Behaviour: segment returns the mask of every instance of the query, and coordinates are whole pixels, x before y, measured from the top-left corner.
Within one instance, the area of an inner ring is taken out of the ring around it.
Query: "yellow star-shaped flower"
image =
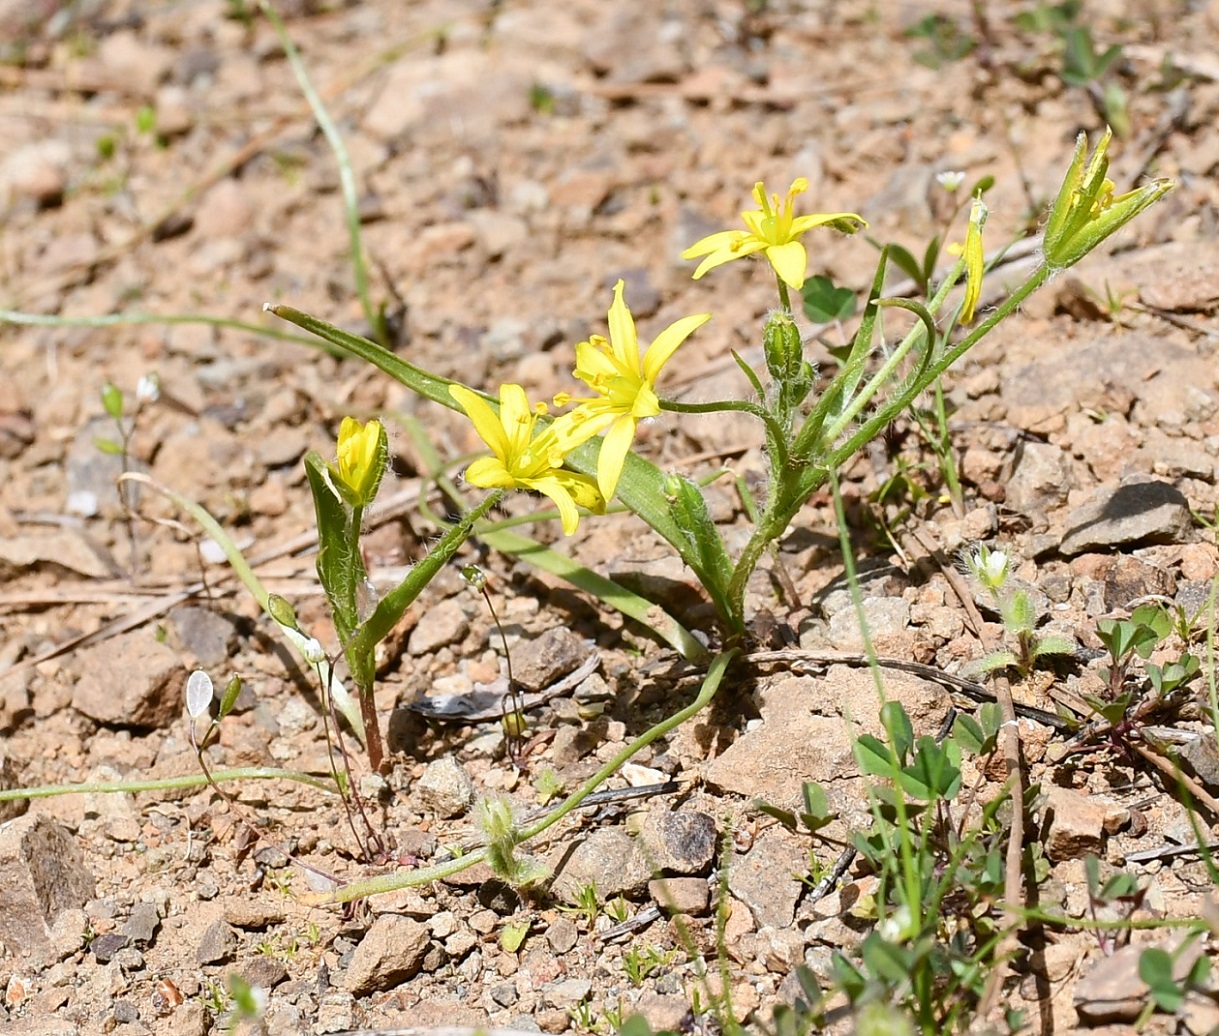
[[[777,193],[768,198],[763,182],[756,183],[753,194],[760,208],[740,213],[749,231],[734,230],[718,232],[704,238],[682,252],[683,259],[705,256],[693,276],[696,280],[715,267],[757,252],[762,251],[780,279],[798,291],[806,279],[807,251],[798,238],[814,227],[828,225],[849,233],[868,225],[861,217],[853,213],[823,213],[794,216],[794,198],[808,189],[808,181],[801,176],[792,183],[785,201],[781,202]]]
[[[569,535],[577,531],[580,506],[602,514],[606,502],[591,477],[563,469],[562,465],[567,454],[590,438],[597,431],[572,420],[572,415],[566,415],[537,430],[538,419],[546,412],[544,403],[532,409],[523,388],[515,383],[500,386],[498,415],[480,395],[461,385],[450,386],[450,394],[465,412],[493,455],[475,460],[465,470],[466,481],[481,488],[514,489],[537,491],[549,497],[558,508],[564,532]]]
[[[352,506],[367,506],[375,496],[387,463],[386,435],[380,421],[372,420],[363,425],[354,418],[346,416],[341,423],[337,441],[337,464],[333,470],[337,475],[340,491]]]
[[[711,314],[700,314],[683,318],[666,327],[653,341],[641,358],[635,323],[623,297],[624,282],[620,279],[614,287],[614,298],[608,314],[610,339],[595,335],[577,345],[575,375],[597,394],[593,397],[575,398],[563,393],[554,399],[559,407],[573,401],[579,406],[566,417],[594,432],[606,431],[598,456],[597,483],[601,494],[607,502],[613,497],[639,421],[659,414],[661,409],[654,386],[661,370],[677,348],[691,333],[710,319]]]

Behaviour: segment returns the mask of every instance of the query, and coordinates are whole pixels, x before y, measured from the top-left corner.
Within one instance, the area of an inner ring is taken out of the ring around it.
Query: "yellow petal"
[[[509,444],[499,419],[486,401],[477,393],[462,385],[452,385],[449,390],[451,395],[467,414],[479,435],[502,462],[508,457]]]
[[[511,467],[511,459],[519,457],[527,450],[533,435],[535,416],[524,390],[520,385],[508,383],[500,386],[500,410],[499,419],[508,443],[508,453],[504,459],[507,466]]]
[[[579,513],[571,494],[561,480],[552,475],[530,481],[529,487],[549,497],[559,510],[562,527],[566,535],[572,535],[578,527]]]
[[[643,361],[643,374],[647,383],[654,385],[660,371],[680,344],[695,330],[711,319],[711,314],[697,314],[680,319],[661,331],[646,350]]]
[[[752,238],[742,234],[737,236],[742,243],[734,246],[732,250],[722,250],[707,256],[695,271],[693,279],[698,280],[708,271],[724,264],[754,253],[767,247],[767,242]]]
[[[508,489],[517,488],[517,482],[497,457],[480,457],[472,462],[465,470],[465,479],[469,484],[482,488],[491,488]]]
[[[798,290],[803,287],[807,266],[807,253],[804,246],[798,241],[790,241],[784,244],[774,245],[766,249],[766,256],[780,278],[791,287]]]
[[[639,368],[639,354],[637,334],[634,322],[630,312],[624,301],[624,281],[619,279],[614,288],[614,299],[608,314],[611,350],[622,369],[637,372]]]
[[[740,230],[729,230],[714,233],[701,239],[681,253],[682,259],[690,259],[715,252],[724,249],[732,249],[736,241],[745,236]]]
[[[860,227],[864,227],[868,225],[866,220],[855,213],[823,213],[811,214],[795,217],[792,222],[790,232],[791,236],[795,237],[813,228],[829,224],[841,222],[856,224]]]
[[[615,421],[603,439],[597,461],[597,478],[598,488],[606,502],[612,499],[622,472],[626,455],[629,451],[634,439],[636,424],[635,419],[623,417]]]

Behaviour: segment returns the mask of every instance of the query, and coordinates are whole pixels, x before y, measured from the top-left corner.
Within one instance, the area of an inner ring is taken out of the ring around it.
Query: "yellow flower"
[[[344,498],[353,506],[367,506],[375,496],[387,463],[386,434],[380,422],[374,419],[364,425],[348,415],[341,423],[337,441],[337,482]]]
[[[704,238],[682,252],[683,259],[705,256],[693,276],[697,280],[710,270],[727,262],[762,251],[782,281],[798,290],[806,279],[807,253],[799,237],[814,227],[830,224],[845,232],[851,233],[868,223],[854,213],[839,213],[793,216],[794,197],[808,189],[808,181],[802,177],[793,182],[784,203],[775,195],[768,199],[762,182],[756,183],[753,194],[760,208],[740,213],[749,231],[722,231]]]
[[[950,245],[947,250],[951,254],[964,255],[966,270],[966,287],[964,300],[960,315],[960,323],[969,324],[974,318],[976,307],[980,297],[985,264],[984,252],[982,244],[982,229],[988,215],[988,208],[979,196],[972,201],[966,238],[963,246],[958,244]]]
[[[563,469],[564,456],[595,434],[596,428],[578,427],[569,414],[559,418],[535,433],[538,418],[546,412],[544,403],[531,410],[524,388],[514,383],[500,386],[500,405],[498,415],[480,395],[461,385],[450,386],[450,394],[470,418],[477,432],[494,454],[471,462],[465,473],[466,482],[482,488],[531,490],[547,495],[558,508],[564,532],[570,536],[578,528],[580,506],[599,513],[604,511],[605,501],[591,477]]]
[[[662,368],[682,342],[695,330],[711,318],[711,314],[700,314],[683,318],[670,325],[659,334],[641,357],[635,324],[623,298],[624,282],[620,279],[614,287],[614,299],[608,313],[610,339],[595,335],[577,345],[575,375],[598,395],[587,398],[574,398],[579,407],[567,416],[578,427],[587,427],[590,435],[608,429],[598,455],[597,484],[605,501],[613,497],[639,421],[660,414],[660,405],[655,390],[655,382]],[[555,397],[555,404],[560,407],[574,400],[570,395],[563,394]]]

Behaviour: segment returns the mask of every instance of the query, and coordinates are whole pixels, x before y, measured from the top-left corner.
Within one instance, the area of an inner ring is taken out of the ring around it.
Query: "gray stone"
[[[1129,1022],[1138,1017],[1147,1002],[1149,989],[1139,974],[1139,960],[1149,944],[1142,943],[1123,946],[1110,955],[1101,957],[1077,983],[1074,992],[1074,1006],[1084,1025]],[[1180,937],[1175,937],[1158,944],[1173,956],[1173,976],[1178,981],[1183,981],[1202,952],[1202,945],[1197,939],[1188,939],[1182,947]]]
[[[714,819],[706,814],[693,811],[670,812],[666,808],[649,813],[640,835],[643,850],[654,871],[666,871],[681,875],[699,874],[709,866],[714,856],[717,838],[717,831]]]
[[[1180,543],[1188,538],[1192,528],[1192,518],[1187,500],[1181,492],[1169,483],[1143,475],[1135,475],[1102,487],[1085,503],[1071,512],[1066,522],[1067,530],[1060,546],[1061,554],[1074,555],[1093,549],[1148,543]]]
[[[412,796],[422,808],[444,818],[460,816],[469,810],[475,800],[475,789],[471,778],[462,766],[450,755],[430,762],[412,789]]]
[[[134,904],[130,916],[120,931],[134,944],[150,945],[153,941],[160,926],[161,918],[157,905],[153,902],[144,901]]]
[[[29,569],[56,572],[66,572],[72,575],[101,579],[113,578],[118,572],[118,568],[106,551],[81,530],[63,529],[47,535],[6,536],[0,542],[0,578]]]
[[[598,903],[617,895],[633,895],[643,891],[651,875],[650,867],[635,840],[619,828],[596,830],[569,852],[566,848],[557,849],[556,873],[552,886],[552,893],[564,903],[576,905],[581,888],[595,886]]]
[[[705,915],[708,911],[710,903],[710,890],[706,879],[695,877],[672,877],[656,879],[648,883],[648,891],[654,902],[669,914],[681,914],[697,917]]]
[[[807,872],[808,865],[808,842],[783,828],[775,827],[761,832],[748,852],[742,855],[734,853],[729,870],[729,888],[732,894],[748,906],[758,926],[788,927],[792,924],[796,904],[803,886],[794,875]]]
[[[418,657],[433,653],[443,647],[463,639],[469,629],[469,622],[460,604],[455,599],[447,599],[424,612],[408,638],[407,649],[412,656]]]
[[[342,982],[343,987],[354,996],[362,996],[372,992],[390,989],[411,978],[419,972],[429,945],[429,933],[425,925],[400,915],[386,914],[376,919],[357,947]]]
[[[544,1002],[551,1006],[561,1008],[571,1008],[587,998],[591,992],[591,981],[587,979],[573,978],[565,978],[549,984],[541,990]]]
[[[119,952],[128,946],[128,936],[115,932],[97,936],[90,944],[90,950],[97,961],[103,964],[109,963]]]
[[[237,949],[238,941],[235,932],[228,923],[222,920],[216,920],[205,930],[196,950],[196,961],[200,964],[213,964],[225,962],[233,958]]]
[[[1023,441],[1017,450],[1013,475],[1006,484],[1005,503],[1009,508],[1038,519],[1046,512],[1065,503],[1073,481],[1069,455],[1052,444]]]
[[[577,927],[568,917],[558,916],[548,927],[546,933],[546,939],[552,950],[558,954],[564,954],[574,948],[578,940],[579,934]]]
[[[21,952],[43,955],[53,953],[52,926],[62,911],[81,908],[95,893],[94,879],[71,836],[48,817],[26,815],[0,826],[0,940],[12,953]]]
[[[231,620],[207,608],[187,605],[174,609],[169,617],[179,642],[184,649],[194,656],[199,666],[208,669],[217,668],[227,661],[236,638],[236,631]]]
[[[863,616],[872,640],[878,651],[886,651],[881,645],[893,641],[906,632],[910,622],[910,604],[901,597],[867,597],[862,602]],[[839,610],[829,619],[828,632],[831,643],[838,651],[863,651],[863,638],[858,615],[853,607]]]
[[[513,674],[517,683],[527,691],[540,691],[575,670],[588,656],[591,649],[582,638],[567,627],[554,627],[535,639],[522,642],[515,647],[513,655]]]
[[[156,639],[151,629],[142,629],[111,638],[99,645],[82,651],[78,657],[81,675],[74,688],[72,704],[76,710],[101,723],[122,727],[153,728],[166,726],[182,712],[184,705],[183,692],[185,673],[176,653]]]
[[[1102,854],[1105,820],[1110,807],[1101,800],[1072,789],[1052,786],[1045,787],[1046,811],[1049,816],[1049,827],[1046,843],[1046,854],[1053,862],[1078,858]]]

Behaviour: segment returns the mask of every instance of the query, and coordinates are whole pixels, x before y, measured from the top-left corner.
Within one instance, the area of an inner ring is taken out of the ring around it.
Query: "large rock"
[[[95,895],[94,878],[71,836],[49,818],[39,815],[27,815],[0,826],[0,940],[11,955],[28,954],[38,957],[53,956],[52,927],[62,911],[80,908]]]
[[[429,943],[430,936],[426,925],[400,915],[389,914],[378,917],[355,950],[343,981],[344,988],[356,997],[376,991],[390,989],[413,977],[421,968]]]
[[[79,654],[81,674],[73,693],[72,704],[76,710],[103,724],[123,727],[154,728],[165,726],[180,714],[184,706],[183,688],[186,674],[176,653],[155,639],[151,631],[141,630],[112,638]]]
[[[1132,475],[1115,484],[1109,484],[1098,489],[1087,502],[1071,512],[1067,519],[1067,531],[1060,546],[1060,553],[1069,556],[1096,549],[1147,543],[1182,543],[1189,537],[1192,529],[1192,518],[1188,502],[1180,490],[1168,482],[1142,475]]]

